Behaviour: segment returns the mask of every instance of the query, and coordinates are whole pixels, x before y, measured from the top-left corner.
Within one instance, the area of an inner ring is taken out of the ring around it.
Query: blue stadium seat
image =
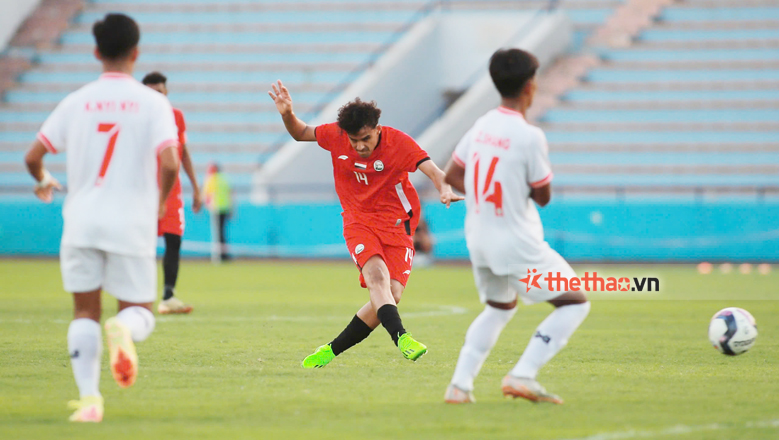
[[[758,109],[754,110],[748,109],[710,110],[677,110],[673,109],[655,110],[602,110],[580,109],[573,110],[563,109],[554,109],[543,116],[543,121],[555,123],[568,122],[601,122],[605,121],[612,122],[706,122],[770,122],[779,121],[779,109]]]
[[[198,71],[164,72],[171,77],[175,77],[178,84],[185,83],[261,83],[269,85],[281,77],[291,83],[329,83],[336,84],[344,80],[349,76],[350,72],[346,71],[338,72],[318,71],[306,72],[297,70],[281,71],[249,71],[245,72],[235,71]],[[93,72],[50,72],[32,71],[21,75],[21,81],[28,84],[37,83],[51,84],[56,83],[64,83],[85,84],[96,79],[97,75]],[[143,74],[135,74],[140,79]]]
[[[779,90],[692,90],[670,91],[621,91],[587,90],[578,89],[568,92],[564,97],[565,101],[630,102],[684,102],[730,100],[763,101],[770,101],[779,100]]]
[[[623,83],[627,82],[642,83],[700,82],[707,81],[759,81],[764,80],[779,81],[779,69],[773,69],[719,70],[708,69],[694,70],[624,70],[602,69],[593,69],[586,75],[586,80],[592,82],[602,82]]]
[[[592,152],[582,153],[556,152],[552,150],[549,155],[553,166],[566,165],[615,165],[626,164],[649,165],[746,165],[779,164],[779,152],[760,152],[746,154],[742,152],[725,152],[676,153],[660,152],[637,152],[633,153],[617,152]]]
[[[651,131],[647,132],[637,131],[555,131],[549,130],[546,135],[552,151],[555,143],[578,144],[615,144],[619,145],[652,144],[656,145],[669,144],[717,144],[732,143],[736,144],[753,143],[779,143],[779,131],[766,131],[762,132],[752,131],[741,132],[689,131]]]
[[[233,24],[257,24],[258,28],[264,23],[293,23],[297,24],[312,23],[344,23],[349,24],[363,21],[372,22],[398,22],[403,23],[411,20],[416,12],[412,10],[390,11],[274,11],[252,12],[203,12],[151,13],[138,12],[131,15],[142,26],[146,24],[188,24],[197,23],[201,25],[218,23]],[[105,13],[99,12],[81,14],[76,20],[76,23],[85,24],[91,24],[103,17]]]
[[[184,111],[188,126],[189,148],[196,166],[202,170],[212,159],[240,171],[234,177],[248,188],[251,181],[251,165],[265,162],[278,146],[290,140],[265,91],[276,79],[282,79],[293,91],[298,114],[307,120],[315,118],[315,113],[336,96],[338,88],[354,80],[392,44],[402,37],[399,30],[423,17],[431,3],[427,0],[154,0],[91,0],[60,39],[61,47],[38,51],[34,58],[37,66],[19,77],[19,86],[7,92],[0,107],[0,163],[10,170],[20,165],[22,156],[51,109],[69,93],[97,77],[100,67],[90,51],[94,44],[90,25],[111,10],[127,11],[142,27],[141,53],[135,76],[138,80],[149,70],[161,70],[169,77],[170,103]],[[574,23],[576,40],[581,44],[594,27],[604,22],[622,0],[568,0],[560,3]],[[530,10],[548,6],[546,0],[518,0],[508,5],[502,0],[448,0],[446,5],[458,10]],[[49,163],[62,167],[64,155],[47,158]],[[8,172],[2,178],[15,182],[14,172]],[[22,174],[19,183],[27,185],[30,180]],[[378,8],[365,7],[370,3],[382,4]]]
[[[779,176],[773,175],[760,175],[748,174],[744,175],[730,174],[712,174],[708,175],[692,174],[664,175],[656,174],[555,174],[554,184],[573,187],[586,186],[627,187],[633,186],[656,187],[681,186],[693,187],[728,186],[736,187],[745,186],[764,186],[769,185],[774,186],[779,185]]]
[[[779,7],[751,7],[747,7],[690,8],[672,8],[664,10],[660,15],[660,19],[664,21],[725,21],[748,20],[779,20]]]
[[[286,63],[360,63],[376,59],[376,55],[371,53],[341,52],[267,53],[259,52],[235,52],[227,53],[144,53],[139,61],[143,63]],[[49,52],[40,54],[36,57],[38,62],[43,64],[78,63],[99,65],[93,55],[88,53],[71,53]]]
[[[689,42],[698,41],[727,41],[750,40],[760,40],[775,39],[779,38],[779,29],[723,29],[711,30],[689,29],[675,29],[671,30],[661,29],[650,29],[642,33],[639,40],[649,42],[674,41],[685,41]]]
[[[364,43],[392,43],[397,37],[393,32],[349,32],[345,31],[323,32],[250,32],[243,33],[191,32],[179,32],[147,32],[143,34],[143,44],[229,44],[238,46],[250,44],[288,44],[295,43],[302,44],[315,42],[320,43],[349,43],[357,41]],[[94,45],[94,38],[91,34],[84,32],[66,32],[61,39],[62,44]]]
[[[751,49],[724,49],[694,50],[614,50],[602,52],[601,57],[608,61],[619,62],[649,62],[682,61],[686,62],[693,61],[762,61],[775,60],[779,59],[779,48],[755,48]]]

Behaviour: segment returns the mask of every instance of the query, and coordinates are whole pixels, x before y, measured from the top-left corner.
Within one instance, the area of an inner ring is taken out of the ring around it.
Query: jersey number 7
[[[96,183],[96,186],[100,186],[103,181],[112,157],[120,129],[120,125],[113,123],[99,123],[97,132],[102,133],[108,133],[110,136],[106,151],[102,163]]]
[[[474,173],[474,194],[477,210],[479,206],[479,200],[481,196],[486,196],[484,200],[485,202],[495,204],[495,216],[503,216],[502,195],[502,188],[501,183],[497,181],[493,182],[493,178],[496,167],[499,161],[499,157],[492,157],[485,181],[483,190],[480,195],[479,188],[479,181],[480,157],[475,154]],[[491,186],[493,186],[492,194],[488,195],[487,194],[490,190]]]

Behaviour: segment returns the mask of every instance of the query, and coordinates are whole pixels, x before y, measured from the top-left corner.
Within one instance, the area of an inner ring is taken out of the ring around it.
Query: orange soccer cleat
[[[133,385],[136,379],[138,370],[138,359],[134,343],[132,339],[130,330],[115,317],[107,319],[105,326],[109,348],[110,364],[110,368],[114,378],[118,385],[122,388],[127,388]]]
[[[502,391],[504,396],[516,398],[519,397],[535,402],[548,402],[556,404],[564,404],[563,400],[558,396],[547,392],[544,387],[539,384],[536,380],[527,378],[520,378],[508,375],[502,380]]]
[[[444,398],[446,403],[454,404],[473,403],[476,401],[471,391],[465,391],[459,388],[452,384],[450,384],[447,389]]]

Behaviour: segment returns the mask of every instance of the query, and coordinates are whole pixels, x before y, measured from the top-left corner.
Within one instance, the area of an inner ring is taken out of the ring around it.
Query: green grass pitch
[[[414,271],[400,307],[406,328],[431,349],[417,364],[404,360],[382,328],[322,370],[302,370],[299,362],[317,346],[332,340],[368,296],[358,285],[356,269],[346,262],[320,263],[240,261],[220,266],[184,260],[179,282],[179,295],[196,307],[191,316],[159,317],[154,335],[138,347],[141,372],[134,387],[121,391],[109,376],[105,352],[100,386],[107,405],[103,424],[86,426],[67,422],[66,401],[78,397],[66,348],[66,331],[72,312],[71,297],[62,291],[58,263],[52,260],[0,260],[0,439],[127,439],[152,438],[211,439],[401,439],[580,439],[601,440],[638,438],[709,439],[779,439],[779,301],[779,275],[698,274],[693,266],[603,266],[599,274],[660,277],[661,293],[594,294],[591,314],[564,350],[543,369],[538,380],[567,401],[563,406],[537,405],[521,400],[506,400],[500,394],[500,379],[515,363],[537,324],[551,311],[547,304],[521,308],[496,345],[476,382],[476,405],[449,406],[441,402],[468,326],[481,309],[468,267],[444,266]],[[707,324],[714,312],[729,305],[747,308],[757,319],[760,335],[754,348],[740,357],[719,355],[707,342]],[[115,313],[116,301],[104,294],[104,319]],[[576,266],[580,274],[593,267]]]

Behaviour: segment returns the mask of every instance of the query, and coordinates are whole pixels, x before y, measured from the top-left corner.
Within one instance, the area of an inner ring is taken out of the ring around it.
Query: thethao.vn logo
[[[640,278],[636,277],[631,278],[623,277],[618,278],[612,277],[605,278],[598,276],[597,272],[590,273],[586,271],[583,277],[572,277],[570,278],[562,276],[560,272],[554,273],[549,271],[543,279],[547,285],[549,291],[557,291],[561,292],[574,291],[599,291],[604,292],[627,291],[659,291],[660,286],[659,279],[652,277],[648,278],[644,277]],[[528,273],[526,277],[518,280],[525,283],[527,287],[527,293],[532,288],[542,289],[538,281],[543,275],[543,273],[537,273],[537,269],[528,269]]]

